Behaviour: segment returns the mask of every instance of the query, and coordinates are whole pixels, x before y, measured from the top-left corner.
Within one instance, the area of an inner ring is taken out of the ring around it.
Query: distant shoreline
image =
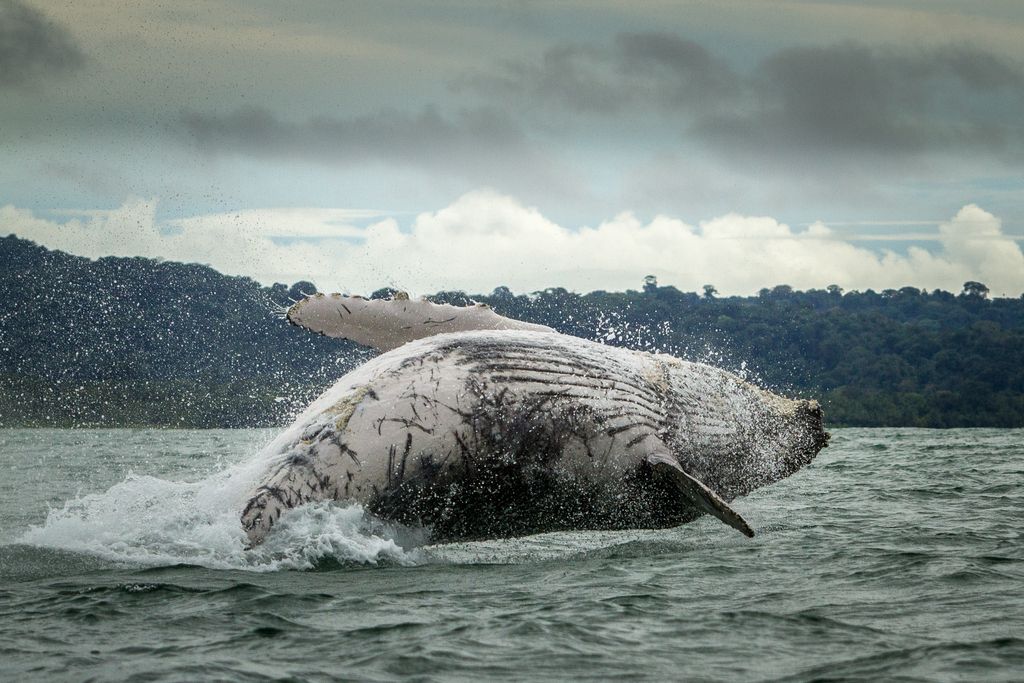
[[[86,259],[47,249],[13,236],[0,239],[0,425],[7,427],[259,428],[285,425],[322,391],[374,354],[349,342],[312,335],[285,324],[279,312],[292,301],[317,290],[309,281],[263,287],[249,278],[226,276],[206,266],[133,258]],[[499,285],[489,294],[439,292],[431,300],[459,305],[482,301],[506,316],[552,327],[564,333],[613,345],[659,352],[723,368],[781,395],[819,400],[828,425],[853,427],[1024,428],[1024,298],[991,298],[983,282],[966,282],[960,293],[906,287],[881,291],[845,292],[835,284],[802,292],[781,284],[747,297],[721,297],[709,283],[700,294],[658,285],[654,276],[638,277],[639,290],[578,294],[558,287],[521,295]],[[394,293],[386,288],[367,294],[384,298]]]

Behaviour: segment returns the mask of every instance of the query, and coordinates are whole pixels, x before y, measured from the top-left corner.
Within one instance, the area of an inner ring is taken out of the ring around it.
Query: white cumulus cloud
[[[387,284],[421,294],[449,288],[484,293],[501,284],[523,293],[557,285],[579,291],[636,289],[646,274],[657,275],[659,282],[692,291],[713,283],[722,294],[752,294],[762,287],[785,283],[799,289],[818,288],[834,283],[848,289],[919,287],[958,291],[965,280],[985,281],[996,295],[1019,295],[1024,289],[1024,255],[1013,238],[1004,234],[1000,219],[970,203],[932,234],[936,248],[930,251],[915,245],[903,252],[870,249],[847,240],[821,222],[799,231],[772,218],[728,214],[694,225],[663,215],[645,223],[627,211],[593,227],[567,228],[513,198],[488,189],[468,193],[438,211],[421,213],[407,227],[381,213],[340,209],[257,209],[159,221],[154,200],[131,199],[115,210],[66,212],[66,220],[49,220],[13,206],[0,207],[0,234],[13,233],[49,247],[91,257],[106,255],[141,256],[206,263],[226,273],[248,275],[263,282],[313,280],[321,289],[366,293]]]

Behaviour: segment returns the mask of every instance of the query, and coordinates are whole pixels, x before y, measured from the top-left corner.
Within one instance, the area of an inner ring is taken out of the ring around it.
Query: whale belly
[[[312,500],[353,500],[386,520],[431,526],[435,540],[519,535],[557,529],[653,528],[676,525],[708,512],[748,535],[754,533],[726,503],[735,496],[783,477],[810,461],[827,440],[816,403],[784,399],[759,389],[722,370],[667,357],[614,348],[563,335],[512,331],[440,335],[409,343],[371,361],[345,377],[312,404],[272,446],[273,460],[242,514],[242,524],[252,543],[259,543],[283,511]]]
[[[397,522],[430,524],[438,538],[513,535],[555,528],[618,528],[638,525],[635,516],[651,517],[647,507],[624,505],[634,480],[642,476],[638,463],[659,431],[660,404],[642,370],[627,365],[628,358],[611,358],[559,345],[510,343],[486,338],[477,343],[437,344],[396,364],[382,364],[378,371],[344,378],[304,416],[306,424],[282,445],[280,461],[242,518],[253,540],[286,509],[309,500],[351,500],[363,503],[375,514]]]

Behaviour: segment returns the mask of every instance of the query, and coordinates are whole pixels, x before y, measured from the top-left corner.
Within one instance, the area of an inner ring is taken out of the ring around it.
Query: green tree
[[[964,283],[961,296],[974,297],[984,299],[988,296],[990,289],[983,283],[975,281],[968,281]]]

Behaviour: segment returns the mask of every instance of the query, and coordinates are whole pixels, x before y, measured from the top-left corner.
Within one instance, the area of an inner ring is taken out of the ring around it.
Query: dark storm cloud
[[[1024,72],[1020,66],[979,48],[963,45],[924,49],[871,47],[855,43],[783,49],[769,55],[746,74],[740,74],[703,46],[670,33],[622,33],[609,45],[562,45],[547,50],[539,61],[504,64],[487,73],[477,73],[460,80],[455,87],[532,108],[541,103],[568,111],[609,117],[651,112],[667,118],[691,139],[719,150],[749,154],[786,152],[845,153],[852,151],[893,156],[969,149],[1016,154],[1024,144],[1019,118],[1024,102]]]
[[[72,71],[83,63],[84,57],[70,33],[62,27],[48,20],[42,13],[16,0],[0,0],[0,86],[27,85],[38,77]]]
[[[286,159],[341,165],[375,161],[403,165],[483,182],[501,182],[527,186],[532,184],[560,188],[569,193],[574,191],[548,158],[531,147],[521,129],[507,116],[492,108],[469,109],[452,116],[443,115],[435,107],[426,107],[414,114],[393,110],[382,110],[371,115],[352,117],[319,117],[297,122],[284,120],[264,108],[241,109],[226,115],[185,112],[180,119],[185,132],[200,149],[212,153],[226,153],[259,158]]]
[[[970,150],[1017,154],[1022,144],[1019,116],[1024,99],[1024,74],[1020,67],[981,50],[961,46],[922,50],[877,49],[853,43],[833,46],[790,48],[769,56],[754,71],[749,85],[753,107],[741,114],[722,113],[696,121],[692,134],[717,146],[744,151],[847,152],[893,155]]]
[[[523,134],[510,120],[494,110],[482,109],[464,112],[454,119],[445,118],[436,109],[427,107],[415,115],[388,109],[369,116],[347,118],[319,117],[300,122],[285,121],[263,108],[242,109],[223,116],[191,112],[183,114],[183,124],[202,148],[260,156],[314,159],[330,163],[372,160],[413,161],[468,154],[487,148],[515,148],[523,143]]]
[[[775,177],[788,186],[800,178],[827,187],[828,197],[850,192],[854,181],[873,186],[962,167],[1017,167],[1024,152],[1024,130],[1017,119],[1024,106],[1024,73],[1020,65],[970,45],[923,48],[878,47],[854,43],[779,49],[740,72],[711,50],[673,33],[623,33],[604,44],[559,44],[533,59],[499,65],[487,73],[479,71],[455,83],[460,102],[476,102],[476,108],[428,107],[415,111],[388,109],[361,116],[335,115],[296,120],[259,107],[223,114],[188,112],[178,122],[196,148],[211,153],[349,166],[368,162],[408,168],[437,180],[501,187],[504,191],[585,197],[590,168],[558,166],[554,161],[567,147],[587,153],[616,145],[656,150],[664,157],[700,159],[728,172],[756,178],[760,185]]]
[[[635,84],[648,88],[648,93],[658,100],[669,103],[682,103],[692,98],[712,98],[716,100],[734,95],[739,91],[740,80],[725,62],[715,57],[699,44],[669,33],[623,33],[616,38],[616,58],[622,73],[629,77],[640,76],[651,81]]]
[[[715,57],[700,45],[671,33],[620,33],[612,46],[578,45],[556,46],[544,52],[538,65],[525,62],[507,63],[492,73],[479,72],[465,77],[455,83],[455,90],[470,90],[501,98],[524,98],[526,104],[549,103],[575,111],[613,114],[632,107],[657,107],[672,110],[702,110],[738,94],[740,81],[725,62]]]
[[[1020,66],[1009,63],[992,54],[963,46],[950,46],[933,52],[929,55],[932,58],[922,65],[918,64],[918,68],[929,74],[947,72],[956,76],[962,83],[976,90],[990,90],[1004,88],[1015,88],[1019,90],[1024,83],[1024,72]]]

